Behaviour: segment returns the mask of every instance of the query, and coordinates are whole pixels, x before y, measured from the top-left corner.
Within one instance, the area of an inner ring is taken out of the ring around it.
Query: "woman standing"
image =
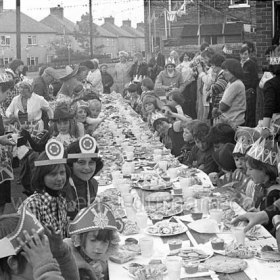
[[[130,65],[127,60],[128,60],[128,53],[124,51],[120,51],[119,54],[119,56],[120,62],[115,65],[115,69],[113,75],[114,82],[115,86],[115,90],[118,94],[119,93],[123,94],[124,88],[126,84],[130,82],[131,79],[129,74],[130,66]]]
[[[20,95],[14,97],[11,103],[6,111],[6,115],[8,119],[15,120],[19,120],[20,123],[23,124],[30,122],[34,125],[38,124],[38,130],[41,131],[44,129],[44,124],[42,118],[42,111],[46,111],[50,120],[53,118],[53,112],[48,102],[43,97],[36,94],[32,91],[32,86],[27,82],[21,82],[17,84],[20,94]]]
[[[91,61],[93,65],[93,67],[88,73],[86,80],[89,85],[90,85],[90,89],[94,92],[99,95],[103,94],[103,85],[102,80],[101,73],[99,69],[99,62],[96,58]]]
[[[219,109],[214,109],[212,113],[213,117],[215,118],[219,117],[219,122],[228,122],[231,126],[236,127],[245,124],[246,100],[245,87],[241,79],[243,75],[243,71],[240,64],[238,60],[234,59],[228,59],[223,62],[222,66],[223,72],[225,78],[228,82],[228,84],[223,95],[222,99],[219,104]]]

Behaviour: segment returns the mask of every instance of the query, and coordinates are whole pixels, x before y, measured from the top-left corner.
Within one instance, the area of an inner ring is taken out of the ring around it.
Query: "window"
[[[7,57],[3,58],[0,58],[0,65],[4,65],[5,66],[9,64],[13,59],[10,57],[9,58]]]
[[[35,35],[30,35],[28,36],[28,40],[27,44],[30,45],[37,45],[37,39]]]
[[[38,65],[38,57],[28,57],[27,60],[27,65],[30,66]]]
[[[1,45],[6,46],[10,46],[10,36],[2,35],[1,38]]]
[[[249,0],[231,0],[231,4],[230,4],[229,8],[243,8],[250,7],[249,2]]]

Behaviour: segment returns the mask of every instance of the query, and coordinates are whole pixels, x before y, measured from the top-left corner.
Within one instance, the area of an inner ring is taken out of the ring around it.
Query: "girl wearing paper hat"
[[[67,162],[72,172],[72,175],[69,181],[69,184],[64,188],[68,205],[68,215],[72,220],[79,210],[88,206],[94,201],[98,190],[98,182],[93,178],[103,167],[103,162],[98,153],[98,149],[96,141],[94,138],[86,134],[85,136],[76,141],[68,146],[67,153]]]
[[[70,175],[70,170],[66,163],[66,159],[64,156],[64,148],[62,143],[54,139],[50,139],[46,145],[45,152],[42,153],[35,162],[35,167],[31,182],[31,186],[35,192],[22,203],[21,207],[26,206],[44,226],[52,226],[56,231],[60,230],[63,236],[66,236],[68,222],[67,221],[67,205],[65,197],[62,195],[62,191],[69,179]]]
[[[81,210],[73,221],[69,224],[69,233],[72,240],[68,239],[65,241],[71,246],[78,267],[80,271],[80,279],[83,279],[84,274],[90,277],[89,279],[109,279],[108,274],[108,268],[107,261],[109,256],[117,250],[119,241],[120,241],[117,231],[117,224],[112,211],[108,205],[104,203],[95,202],[88,207]]]
[[[57,238],[57,234],[52,232],[47,229],[46,233],[48,237],[42,233],[44,229],[38,220],[27,210],[23,208],[20,214],[12,214],[0,216],[0,279],[7,280],[11,280],[15,279],[22,280],[36,279],[55,280],[64,280],[62,279],[74,280],[79,279],[77,267],[72,255],[71,251],[67,245],[63,242],[62,238]]]

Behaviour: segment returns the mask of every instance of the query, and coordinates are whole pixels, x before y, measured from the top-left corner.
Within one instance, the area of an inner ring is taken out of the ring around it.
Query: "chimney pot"
[[[62,6],[61,8],[59,4],[57,7],[54,7],[50,8],[50,14],[58,17],[61,19],[65,18],[64,17],[64,10]]]
[[[104,18],[105,23],[109,23],[114,24],[114,17],[111,16],[109,17]]]

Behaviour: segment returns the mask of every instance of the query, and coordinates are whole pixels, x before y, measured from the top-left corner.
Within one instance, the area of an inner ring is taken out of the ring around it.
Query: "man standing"
[[[157,75],[164,69],[165,65],[165,56],[162,54],[161,54],[159,46],[156,46],[154,49],[154,54],[152,58],[150,60],[148,64],[148,74],[151,79],[155,82]]]

